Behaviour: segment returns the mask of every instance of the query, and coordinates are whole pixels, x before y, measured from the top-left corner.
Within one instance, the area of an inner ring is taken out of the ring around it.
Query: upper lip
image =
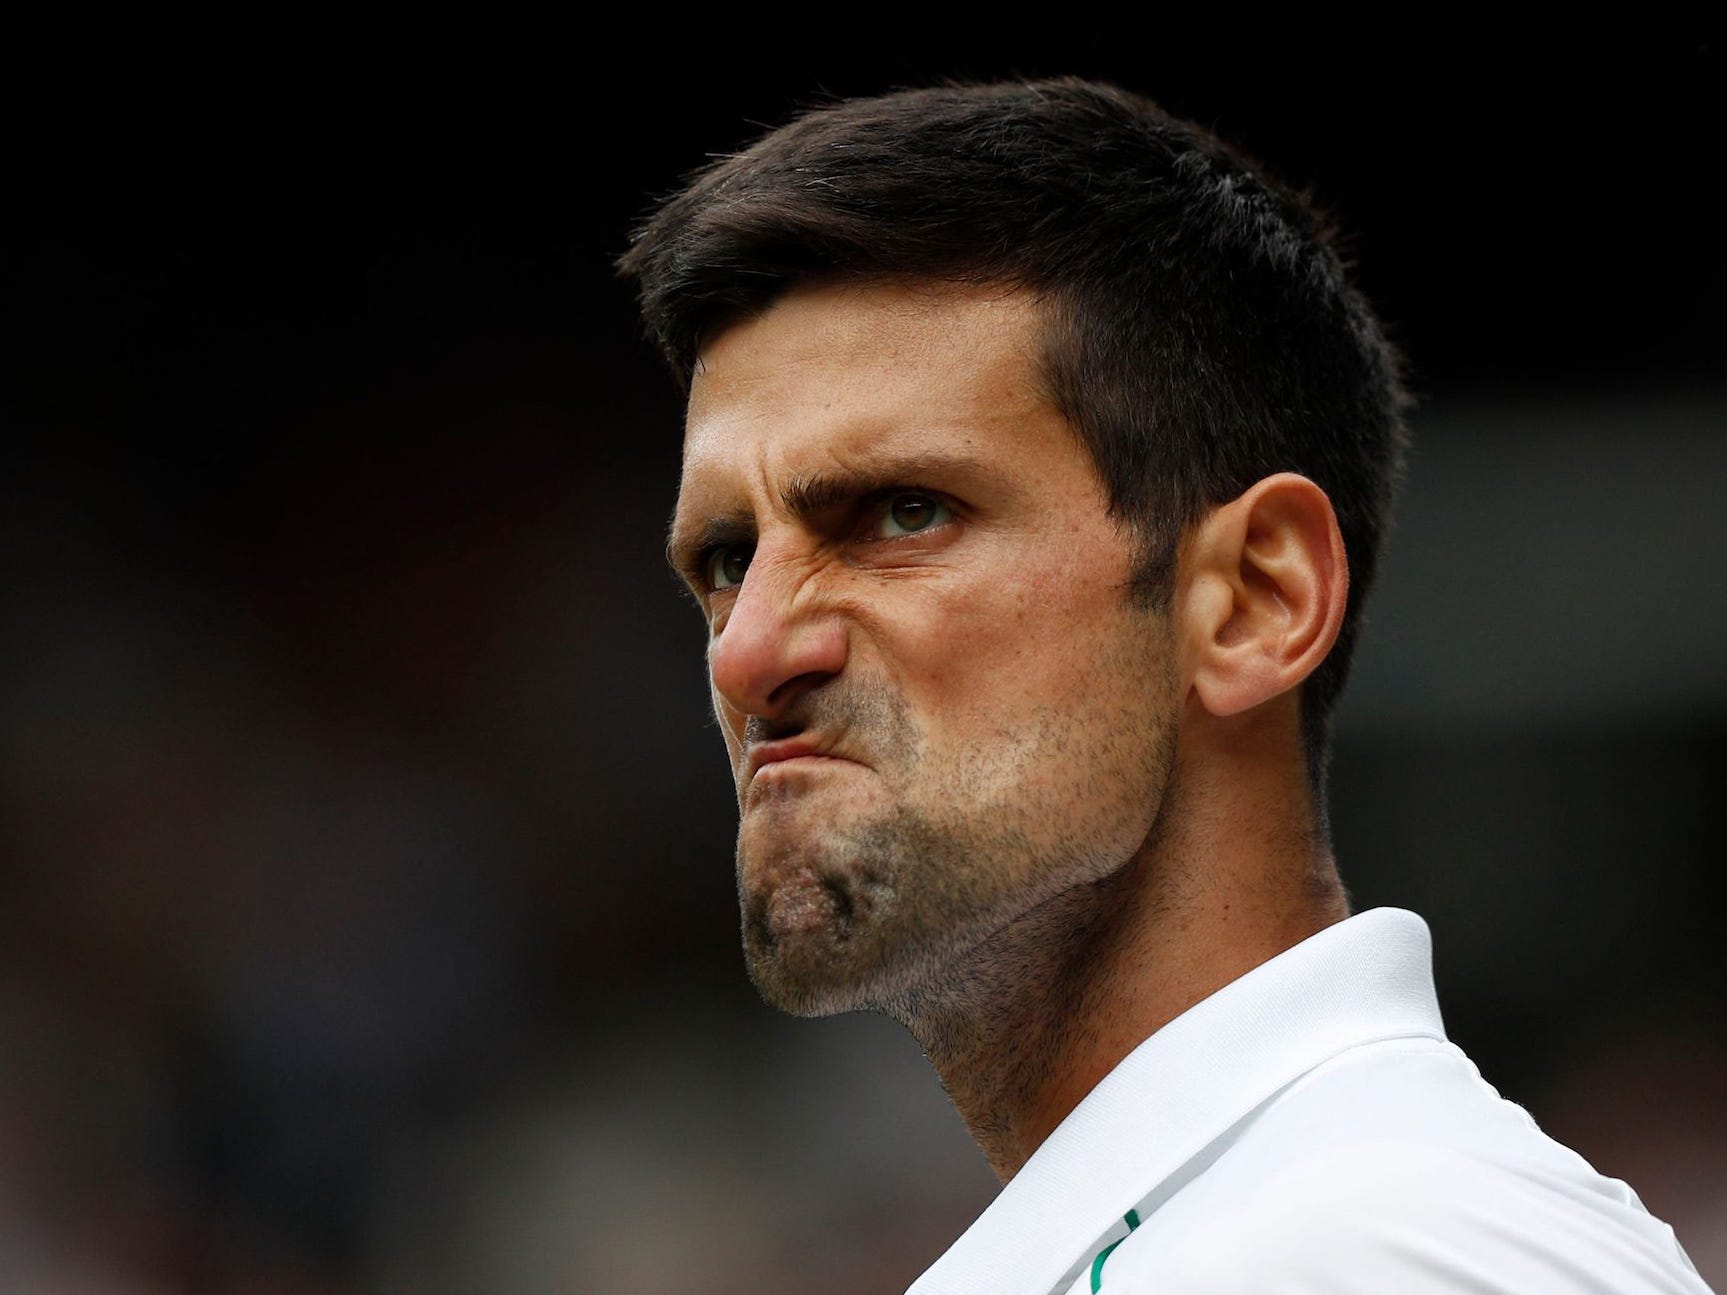
[[[805,756],[835,757],[835,753],[819,740],[813,737],[800,735],[759,742],[749,747],[746,753],[745,783],[750,780],[764,767],[770,764]]]

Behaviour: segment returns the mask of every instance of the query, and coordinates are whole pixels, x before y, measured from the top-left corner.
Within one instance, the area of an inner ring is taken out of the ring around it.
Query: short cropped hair
[[[1352,572],[1348,607],[1337,644],[1301,689],[1302,734],[1311,778],[1322,789],[1331,711],[1344,681],[1407,443],[1400,359],[1350,278],[1326,217],[1213,135],[1120,88],[1073,79],[923,88],[820,106],[700,171],[638,227],[618,269],[637,280],[647,329],[686,388],[703,345],[733,322],[764,310],[797,284],[905,280],[997,284],[1034,290],[1043,308],[1042,377],[1050,398],[1089,450],[1115,515],[1129,523],[1141,544],[1138,593],[1153,604],[1168,602],[1180,538],[1206,513],[1275,471],[1301,472],[1327,492],[1337,515]]]

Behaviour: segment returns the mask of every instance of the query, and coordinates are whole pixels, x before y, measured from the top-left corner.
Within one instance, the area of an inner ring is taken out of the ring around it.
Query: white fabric
[[[1059,1126],[970,1229],[911,1288],[907,1295],[1224,1295],[1430,1295],[1485,1291],[1501,1295],[1708,1295],[1667,1225],[1649,1216],[1626,1184],[1599,1176],[1581,1157],[1547,1138],[1522,1109],[1500,1098],[1444,1034],[1433,986],[1429,930],[1413,912],[1378,908],[1328,928],[1233,982],[1171,1022],[1128,1055]]]

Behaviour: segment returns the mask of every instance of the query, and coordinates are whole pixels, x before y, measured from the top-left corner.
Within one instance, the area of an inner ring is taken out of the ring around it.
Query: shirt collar
[[[1421,917],[1404,910],[1381,907],[1324,929],[1242,976],[1178,1016],[1132,1051],[1069,1114],[965,1234],[910,1289],[906,1295],[1046,1295],[1111,1227],[1177,1169],[1279,1089],[1349,1047],[1396,1037],[1445,1038],[1432,979],[1430,932]]]

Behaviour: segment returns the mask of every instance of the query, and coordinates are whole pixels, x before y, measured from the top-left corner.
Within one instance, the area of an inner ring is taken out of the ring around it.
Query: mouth
[[[753,783],[764,771],[795,762],[803,763],[824,762],[848,762],[845,758],[834,754],[816,741],[805,737],[790,737],[755,744],[747,750],[745,765],[745,786]]]

